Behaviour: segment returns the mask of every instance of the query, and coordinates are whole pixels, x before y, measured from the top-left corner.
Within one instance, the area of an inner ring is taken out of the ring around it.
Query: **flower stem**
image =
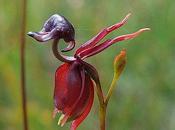
[[[100,120],[100,128],[101,130],[105,130],[106,128],[106,111],[107,105],[105,104],[102,106],[100,106],[100,112],[99,116]]]
[[[119,77],[119,75],[118,77],[115,73],[111,84],[107,95],[106,98],[103,98],[103,104],[100,104],[99,113],[100,127],[101,130],[106,130],[106,113],[108,102],[112,94],[112,92],[113,92],[117,81]]]
[[[110,86],[110,88],[106,97],[107,98],[103,98],[103,103],[101,104],[100,102],[99,114],[100,126],[100,130],[106,130],[106,113],[108,102],[111,96],[116,84],[118,77],[116,77],[115,73],[113,79],[113,80]]]
[[[23,124],[24,130],[28,130],[27,112],[27,107],[26,103],[27,105],[26,98],[26,92],[25,85],[26,87],[25,76],[25,45],[26,41],[25,39],[26,23],[26,12],[27,0],[22,0],[22,21],[21,25],[22,24],[20,39],[20,56],[21,72],[21,90],[22,102],[23,118]]]

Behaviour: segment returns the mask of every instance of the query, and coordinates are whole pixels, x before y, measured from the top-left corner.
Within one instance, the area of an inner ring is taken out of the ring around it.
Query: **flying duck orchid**
[[[119,36],[112,39],[108,39],[100,43],[101,40],[108,34],[124,25],[127,21],[130,15],[129,13],[124,19],[117,23],[109,27],[103,29],[94,37],[88,41],[83,44],[78,48],[73,56],[67,56],[62,54],[61,52],[66,52],[72,50],[75,46],[76,43],[75,38],[75,31],[73,25],[64,17],[60,15],[55,14],[48,19],[45,23],[41,31],[37,32],[30,32],[27,34],[40,42],[45,42],[52,39],[54,40],[52,48],[54,54],[57,59],[64,63],[56,69],[55,76],[54,102],[55,108],[53,114],[54,118],[57,113],[63,113],[58,122],[62,126],[68,121],[72,121],[71,130],[75,130],[79,125],[87,116],[91,109],[93,103],[94,97],[94,89],[95,85],[100,84],[99,77],[97,72],[95,68],[83,60],[87,58],[95,55],[101,52],[105,49],[117,42],[134,38],[144,31],[149,30],[149,28],[140,29],[136,32],[129,34]],[[60,39],[62,39],[69,45],[65,48],[60,51],[57,47]],[[99,96],[103,96],[102,93],[98,93]]]

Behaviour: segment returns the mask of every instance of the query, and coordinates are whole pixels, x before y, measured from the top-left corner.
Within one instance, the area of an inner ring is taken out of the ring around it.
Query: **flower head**
[[[45,42],[52,39],[64,39],[65,42],[70,44],[68,45],[69,46],[62,51],[69,51],[74,48],[75,44],[75,39],[74,41],[75,35],[75,33],[73,25],[64,17],[60,15],[55,14],[51,16],[44,24],[42,29],[40,30],[42,31],[36,32],[29,32],[28,35],[32,37],[38,41],[41,42]]]
[[[60,61],[65,62],[56,70],[55,77],[54,102],[55,108],[53,114],[54,117],[58,113],[63,113],[58,122],[62,126],[68,121],[72,121],[71,130],[75,130],[78,126],[87,116],[92,106],[94,97],[94,85],[92,81],[99,85],[99,77],[97,72],[95,68],[91,65],[82,60],[86,58],[95,55],[99,53],[113,44],[117,42],[134,38],[144,31],[149,30],[149,28],[140,29],[140,30],[134,33],[119,36],[113,39],[108,39],[100,44],[99,43],[106,35],[113,31],[117,29],[126,23],[130,15],[129,13],[123,20],[118,23],[111,26],[102,30],[94,37],[85,43],[80,46],[75,52],[74,56],[66,56],[60,53],[57,47],[58,41],[61,39],[70,44],[66,48],[61,51],[69,51],[73,49],[75,45],[75,32],[73,26],[67,19],[62,16],[58,15],[54,15],[49,18],[45,23],[41,31],[37,32],[30,32],[27,34],[40,42],[44,42],[54,38],[53,46],[53,50],[54,54]]]

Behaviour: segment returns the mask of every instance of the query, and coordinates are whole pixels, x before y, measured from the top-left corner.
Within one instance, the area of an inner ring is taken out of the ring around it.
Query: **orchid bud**
[[[114,60],[114,74],[116,74],[117,76],[121,76],[120,75],[122,72],[126,64],[126,50],[122,50],[119,55],[116,56]]]
[[[116,86],[117,80],[118,82],[119,77],[123,70],[126,64],[126,51],[124,50],[122,50],[119,55],[116,56],[114,60],[114,74],[113,79],[109,88],[109,90],[106,97],[105,101],[105,105],[106,103],[107,105],[110,98],[111,97],[114,90]]]

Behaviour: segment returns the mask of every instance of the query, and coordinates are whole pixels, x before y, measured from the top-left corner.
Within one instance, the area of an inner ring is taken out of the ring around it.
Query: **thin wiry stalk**
[[[26,40],[25,40],[26,24],[26,12],[27,0],[22,0],[22,15],[21,28],[20,43],[20,56],[21,72],[21,92],[22,102],[23,118],[23,124],[24,130],[28,130],[27,112],[27,107],[26,103],[27,105],[26,98],[26,90],[25,85],[26,87],[25,76],[25,46]]]

